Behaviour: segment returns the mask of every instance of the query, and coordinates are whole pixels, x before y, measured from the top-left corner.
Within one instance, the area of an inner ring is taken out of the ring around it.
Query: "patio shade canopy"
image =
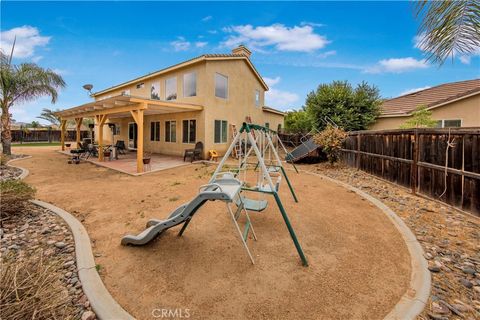
[[[198,105],[181,103],[169,101],[163,101],[124,95],[120,95],[88,103],[75,107],[57,112],[56,115],[60,117],[64,120],[93,117],[100,115],[108,115],[108,118],[113,118],[130,117],[131,115],[130,111],[137,110],[144,110],[144,115],[155,114],[175,113],[179,112],[198,111],[203,110],[203,106]]]
[[[98,127],[98,149],[103,150],[103,128],[107,119],[127,117],[132,117],[137,125],[137,173],[143,172],[143,155],[144,115],[173,113],[203,110],[203,106],[176,102],[155,100],[124,95],[120,95],[84,104],[79,106],[54,113],[61,118],[61,142],[62,150],[65,150],[65,132],[67,120],[75,120],[76,126],[76,141],[78,146],[80,142],[80,130],[83,118],[95,118],[95,123]],[[104,161],[104,153],[100,150],[99,155],[99,161]]]

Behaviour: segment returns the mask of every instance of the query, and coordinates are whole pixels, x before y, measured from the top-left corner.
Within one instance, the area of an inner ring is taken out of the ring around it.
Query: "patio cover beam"
[[[81,127],[83,119],[83,118],[79,117],[81,118],[75,118],[76,126],[76,138],[77,148],[79,148],[80,141]]]
[[[137,173],[141,173],[144,171],[143,160],[143,151],[144,119],[144,109],[146,109],[146,105],[143,103],[140,104],[145,108],[130,111],[131,114],[134,120],[137,125]]]
[[[98,159],[101,163],[104,159],[103,142],[103,127],[107,119],[107,115],[98,115],[94,117],[98,125],[99,130],[98,139]]]

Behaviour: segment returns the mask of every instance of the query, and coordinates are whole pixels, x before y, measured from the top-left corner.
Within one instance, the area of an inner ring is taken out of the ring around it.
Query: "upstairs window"
[[[175,77],[170,78],[166,79],[165,84],[165,94],[166,100],[176,100],[177,98],[177,78]]]
[[[228,77],[225,76],[218,73],[215,73],[215,96],[220,98],[227,99],[228,91]]]
[[[189,97],[196,96],[196,75],[195,71],[190,73],[184,74],[183,79],[183,93],[184,97]]]
[[[160,100],[160,82],[153,82],[151,86],[151,97],[149,98],[156,100]]]
[[[150,135],[150,141],[160,141],[160,122],[151,122]]]
[[[260,92],[259,90],[255,90],[255,106],[259,107],[260,105]]]
[[[176,142],[176,121],[166,121],[165,124],[165,141],[168,142]]]
[[[182,123],[182,142],[185,143],[195,143],[196,139],[196,120],[183,120]]]
[[[145,84],[143,82],[141,83],[140,83],[136,85],[136,89],[140,89],[144,88]]]
[[[214,143],[226,143],[227,141],[227,121],[223,120],[215,120],[214,125]]]

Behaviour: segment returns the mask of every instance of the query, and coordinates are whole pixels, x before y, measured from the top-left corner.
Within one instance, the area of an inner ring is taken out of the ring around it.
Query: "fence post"
[[[357,145],[356,162],[356,168],[359,169],[360,169],[360,151],[361,135],[360,133],[357,133]]]
[[[412,155],[412,161],[410,181],[413,196],[414,195],[416,195],[418,176],[418,165],[417,167],[419,148],[419,140],[418,129],[414,129],[414,135]]]

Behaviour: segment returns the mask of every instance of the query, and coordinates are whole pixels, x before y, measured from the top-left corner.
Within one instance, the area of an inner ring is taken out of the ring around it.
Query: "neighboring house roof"
[[[267,106],[263,106],[262,109],[263,111],[272,113],[284,116],[285,114],[284,112]]]
[[[182,68],[202,61],[227,60],[244,60],[251,69],[262,85],[266,91],[268,90],[268,86],[258,72],[251,62],[249,58],[244,54],[236,54],[233,53],[229,54],[205,54],[177,64],[145,75],[119,84],[103,90],[92,94],[93,97],[103,94],[113,90],[119,89],[126,86],[134,84],[140,81],[147,80],[153,77],[170,72],[177,69]]]
[[[466,98],[480,93],[480,79],[472,79],[474,80],[469,80],[444,84],[405,95],[395,98],[387,100],[381,105],[382,112],[381,117],[407,116],[416,109],[419,105],[426,105],[429,110],[452,102],[458,100]]]

